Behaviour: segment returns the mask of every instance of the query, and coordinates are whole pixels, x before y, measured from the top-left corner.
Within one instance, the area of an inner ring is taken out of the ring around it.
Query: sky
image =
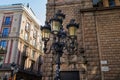
[[[26,3],[29,3],[30,9],[31,7],[34,12],[36,16],[40,21],[41,25],[45,25],[44,24],[46,17],[46,6],[47,0],[0,0],[0,5],[7,5],[11,4],[22,3],[26,5],[28,4]]]

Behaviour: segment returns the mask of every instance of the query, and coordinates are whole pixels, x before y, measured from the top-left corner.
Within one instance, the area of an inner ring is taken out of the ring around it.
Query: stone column
[[[103,3],[104,7],[109,7],[109,1],[107,0],[103,0]]]

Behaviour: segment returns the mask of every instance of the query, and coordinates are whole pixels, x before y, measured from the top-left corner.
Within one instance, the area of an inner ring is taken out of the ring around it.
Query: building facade
[[[54,13],[58,10],[62,10],[63,13],[66,14],[66,17],[64,21],[63,22],[63,26],[66,27],[66,24],[70,22],[68,21],[71,19],[75,19],[77,23],[79,23],[80,28],[79,29],[77,33],[78,37],[77,37],[79,44],[78,48],[80,48],[79,49],[84,48],[85,51],[84,54],[81,54],[79,50],[78,50],[78,54],[76,55],[73,54],[72,58],[67,58],[70,56],[63,54],[63,56],[61,58],[61,72],[63,71],[70,72],[74,71],[78,71],[79,73],[80,80],[120,80],[120,55],[120,16],[120,1],[118,0],[48,0],[47,5],[47,14],[46,20],[48,20],[49,21],[52,16],[53,18]],[[54,80],[55,70],[54,56],[51,54],[46,54],[43,66],[44,66],[43,71],[44,72],[43,76],[43,80]],[[87,60],[87,64],[82,63],[83,58]]]
[[[0,48],[0,76],[2,80],[4,77],[11,78],[9,77],[15,78],[16,75],[16,79],[13,80],[19,79],[18,80],[22,79],[27,80],[41,80],[41,70],[42,58],[43,54],[42,49],[43,46],[42,45],[40,28],[40,24],[39,24],[38,20],[32,10],[29,6],[26,6],[22,4],[12,4],[10,5],[0,6]],[[14,63],[13,67],[15,67],[14,70],[11,70],[12,64]],[[15,72],[16,70],[16,74],[15,76]],[[12,77],[11,75],[12,73]]]

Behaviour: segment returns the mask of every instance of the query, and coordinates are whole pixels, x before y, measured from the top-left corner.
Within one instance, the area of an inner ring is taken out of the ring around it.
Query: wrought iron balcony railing
[[[23,68],[23,67],[19,65],[18,68],[19,66],[19,71],[22,72],[27,73],[32,75],[41,76],[42,76],[42,72],[34,69],[31,70],[31,68]]]
[[[2,64],[2,66],[0,68],[0,70],[10,70],[11,68],[10,69],[11,64],[6,63]]]
[[[10,22],[6,23],[7,22],[3,22],[2,25],[3,27],[10,26],[12,22],[11,20]]]
[[[8,38],[9,36],[9,34],[5,34],[1,33],[0,36],[0,38]]]

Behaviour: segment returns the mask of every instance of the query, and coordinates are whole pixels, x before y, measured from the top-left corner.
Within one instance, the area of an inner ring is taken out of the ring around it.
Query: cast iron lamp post
[[[65,27],[69,30],[67,31],[65,31],[62,24],[63,20],[65,17],[66,16],[62,13],[61,12],[59,9],[58,12],[54,15],[52,19],[51,18],[49,23],[47,22],[45,22],[45,25],[41,27],[42,37],[43,42],[44,40],[44,53],[50,53],[51,50],[54,54],[55,56],[56,54],[56,74],[54,80],[60,80],[60,67],[61,61],[60,63],[60,58],[66,49],[67,51],[67,52],[69,55],[75,53],[73,52],[77,51],[77,37],[76,32],[79,27],[79,24],[75,23],[75,20],[73,19],[71,19],[69,24]],[[49,42],[50,37],[50,33],[52,34],[53,38],[51,46],[49,44],[50,48],[48,51],[47,44],[48,40]]]

